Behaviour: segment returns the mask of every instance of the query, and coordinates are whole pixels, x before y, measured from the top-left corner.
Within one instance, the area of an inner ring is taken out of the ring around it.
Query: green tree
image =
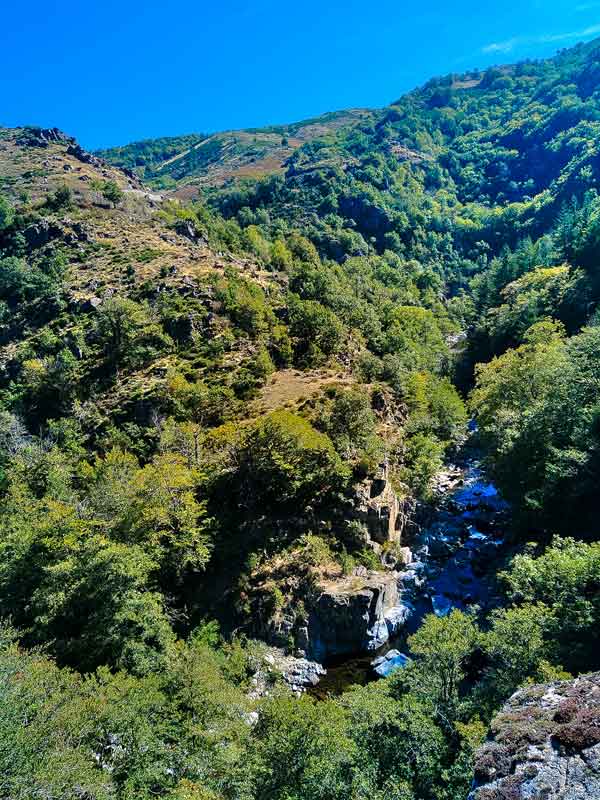
[[[322,500],[331,492],[339,488],[348,477],[347,469],[337,454],[328,436],[315,430],[307,421],[289,412],[281,411],[267,415],[251,427],[243,437],[237,456],[238,465],[234,478],[240,502],[247,508],[264,509],[290,506],[297,510]]]
[[[347,711],[350,734],[356,744],[359,756],[357,770],[362,780],[372,780],[368,790],[378,797],[397,796],[409,800],[413,797],[428,797],[441,782],[441,774],[449,754],[449,749],[442,732],[432,714],[432,707],[426,702],[420,701],[417,694],[409,694],[397,699],[393,696],[393,681],[382,681],[369,686],[352,688],[341,696],[339,703]]]
[[[147,308],[127,298],[112,297],[104,301],[100,309],[97,325],[97,334],[104,350],[107,366],[118,372],[120,368],[139,368],[157,356],[160,352],[170,348],[172,344],[171,339],[153,319],[151,314]]]
[[[434,615],[427,616],[419,630],[408,639],[409,648],[416,658],[416,664],[411,673],[411,678],[419,689],[432,700],[443,714],[454,714],[459,697],[462,682],[465,678],[467,661],[479,644],[481,635],[472,617],[456,609],[447,616],[440,618]]]
[[[376,431],[377,421],[371,405],[369,394],[365,391],[352,389],[338,391],[324,420],[324,426],[339,453],[347,460],[355,461],[359,458],[367,458],[370,463],[382,456],[383,450],[382,442],[377,436]]]
[[[488,678],[497,704],[503,703],[522,683],[529,679],[543,680],[548,678],[548,674],[544,672],[543,666],[551,654],[546,637],[551,628],[551,609],[539,604],[535,605],[527,604],[520,607],[496,610],[492,616],[492,625],[490,631],[485,635],[484,646],[492,662]]]
[[[525,553],[516,556],[504,577],[508,586],[509,599],[514,603],[523,603],[525,609],[531,604],[543,604],[547,615],[545,627],[547,652],[552,656],[551,660],[563,664],[571,671],[584,671],[596,668],[595,648],[600,636],[600,544],[596,542],[579,542],[570,538],[564,539],[556,538],[550,546],[538,557]]]
[[[8,200],[0,195],[0,232],[11,226],[14,219],[14,208],[8,201]]]
[[[430,310],[417,307],[401,306],[393,309],[386,334],[385,347],[388,352],[398,354],[406,368],[412,370],[429,370],[433,372],[439,372],[448,358],[448,349],[435,316]]]
[[[73,197],[71,189],[65,184],[63,184],[56,189],[52,195],[49,195],[46,201],[46,205],[53,211],[69,210],[71,208],[73,201]]]
[[[295,358],[301,365],[314,366],[321,364],[330,356],[338,352],[342,347],[344,335],[344,326],[334,312],[324,306],[319,302],[310,300],[304,301],[294,295],[290,295],[288,302],[290,333],[294,341]]]
[[[342,709],[331,703],[319,704],[307,697],[298,699],[288,698],[275,699],[263,705],[255,731],[255,738],[251,753],[256,762],[256,793],[258,797],[268,797],[279,800],[341,800],[351,795],[353,764],[357,747],[349,736],[346,720]]]
[[[115,207],[121,203],[124,197],[124,192],[114,180],[107,180],[102,185],[102,196]]]

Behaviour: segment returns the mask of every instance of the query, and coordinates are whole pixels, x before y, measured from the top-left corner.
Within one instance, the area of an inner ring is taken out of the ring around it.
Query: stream
[[[473,444],[474,429],[459,452],[455,462],[446,466],[436,479],[433,501],[423,511],[424,522],[417,534],[402,544],[410,546],[413,561],[399,574],[400,603],[408,612],[406,623],[395,637],[391,638],[380,650],[326,664],[327,673],[310,692],[317,697],[340,693],[353,684],[365,684],[379,677],[384,677],[406,664],[408,652],[406,639],[419,628],[427,614],[433,613],[442,618],[455,609],[477,608],[483,613],[498,604],[496,592],[496,565],[505,547],[505,535],[509,523],[508,505],[500,496],[495,486],[487,480],[481,465],[481,454]]]

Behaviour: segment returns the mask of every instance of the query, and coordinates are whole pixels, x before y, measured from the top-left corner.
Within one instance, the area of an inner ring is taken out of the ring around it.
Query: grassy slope
[[[232,178],[261,177],[268,174],[282,172],[286,162],[298,147],[317,138],[332,134],[363,119],[371,118],[373,112],[360,109],[329,113],[319,117],[284,126],[221,132],[207,136],[201,134],[152,140],[99,151],[100,155],[114,165],[134,167],[147,181],[172,187],[174,181],[179,185],[177,196],[189,198],[197,194],[197,186],[217,186]]]

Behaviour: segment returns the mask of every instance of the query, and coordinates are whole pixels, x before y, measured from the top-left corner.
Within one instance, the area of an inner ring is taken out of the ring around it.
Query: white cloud
[[[533,41],[544,43],[553,42],[557,42],[576,39],[581,39],[596,35],[596,34],[600,33],[600,24],[590,26],[582,30],[542,36],[536,38]]]
[[[510,53],[518,47],[535,44],[553,43],[571,41],[579,39],[583,39],[600,34],[600,24],[596,24],[581,30],[552,34],[547,34],[525,37],[516,37],[503,41],[490,43],[482,48],[481,52],[486,54],[495,53]]]
[[[507,53],[512,51],[522,40],[516,37],[505,41],[491,43],[482,48],[482,52],[487,53]]]

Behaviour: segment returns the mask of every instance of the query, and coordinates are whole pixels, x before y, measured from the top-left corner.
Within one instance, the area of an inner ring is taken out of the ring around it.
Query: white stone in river
[[[484,533],[478,531],[470,525],[469,538],[474,540],[478,540],[482,541],[488,538]]]

